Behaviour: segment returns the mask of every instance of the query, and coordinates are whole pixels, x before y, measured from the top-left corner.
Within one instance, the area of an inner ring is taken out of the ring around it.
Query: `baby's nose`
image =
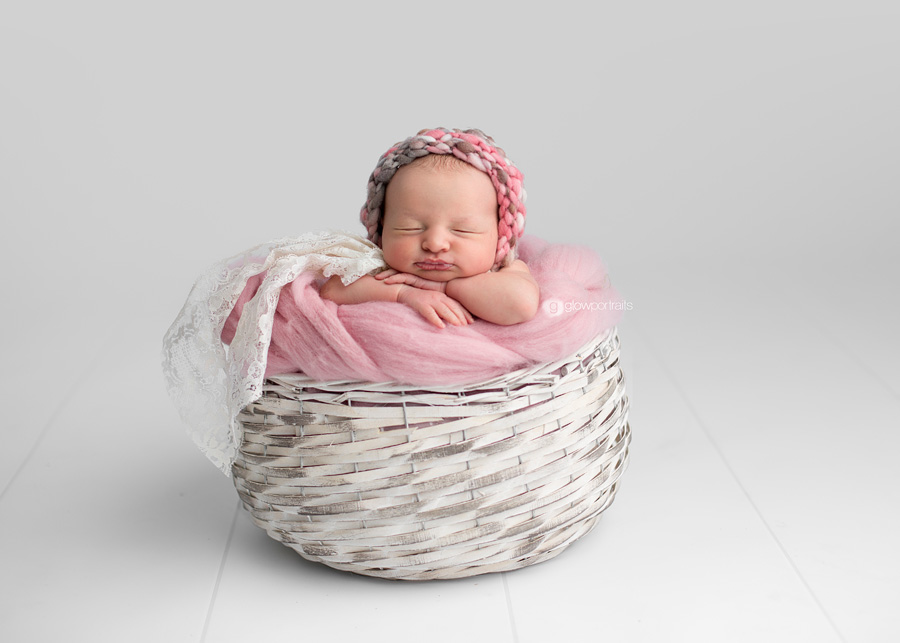
[[[448,235],[442,230],[430,229],[425,235],[423,239],[422,246],[425,251],[436,253],[448,249],[449,243]]]

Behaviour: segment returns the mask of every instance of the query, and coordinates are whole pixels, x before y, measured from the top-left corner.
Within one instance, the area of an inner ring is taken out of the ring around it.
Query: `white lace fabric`
[[[387,267],[380,249],[365,238],[342,232],[328,231],[307,233],[296,238],[281,239],[256,246],[212,266],[197,279],[182,309],[164,337],[162,359],[167,389],[192,439],[206,456],[227,476],[231,476],[231,466],[240,445],[240,433],[236,418],[241,409],[261,396],[275,312],[281,289],[304,272],[314,271],[326,278],[337,275],[345,285]],[[227,349],[220,338],[224,325],[250,277],[265,272],[265,276],[255,296],[245,305],[232,343]]]

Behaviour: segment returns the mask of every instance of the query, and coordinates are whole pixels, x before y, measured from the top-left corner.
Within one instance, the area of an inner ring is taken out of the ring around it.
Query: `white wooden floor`
[[[164,392],[158,361],[160,341],[172,311],[162,311],[112,332],[69,343],[69,359],[35,373],[40,382],[8,403],[9,441],[2,453],[0,512],[0,641],[115,641],[218,642],[256,640],[399,641],[754,641],[874,643],[900,640],[900,560],[895,549],[900,531],[900,431],[900,372],[897,368],[896,298],[886,297],[898,276],[875,258],[861,258],[827,288],[797,267],[777,275],[683,266],[691,287],[677,301],[658,286],[658,273],[630,274],[632,310],[619,329],[632,406],[633,447],[617,499],[594,531],[553,561],[510,573],[446,582],[404,583],[357,577],[307,562],[251,524],[230,483],[189,443]],[[844,315],[822,315],[835,291],[841,291]]]

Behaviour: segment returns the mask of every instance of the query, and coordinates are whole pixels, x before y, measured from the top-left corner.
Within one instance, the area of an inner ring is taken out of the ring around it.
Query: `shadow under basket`
[[[299,374],[267,378],[262,397],[237,417],[244,430],[242,444],[232,468],[234,485],[256,525],[306,559],[363,575],[406,580],[446,579],[512,570],[553,558],[590,530],[615,497],[618,480],[627,465],[630,436],[628,405],[616,331],[612,328],[569,357],[471,385],[451,387],[412,387],[356,381],[320,382]]]

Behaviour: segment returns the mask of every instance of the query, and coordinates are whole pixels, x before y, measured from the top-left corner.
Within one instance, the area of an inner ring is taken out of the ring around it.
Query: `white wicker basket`
[[[630,433],[624,378],[618,362],[619,346],[615,328],[568,358],[469,386],[414,388],[364,382],[319,382],[298,374],[268,378],[263,397],[242,411],[243,442],[232,468],[234,484],[257,525],[305,558],[364,575],[412,580],[460,577],[515,569],[549,559],[592,529],[602,511],[612,503],[619,478],[627,464]]]

